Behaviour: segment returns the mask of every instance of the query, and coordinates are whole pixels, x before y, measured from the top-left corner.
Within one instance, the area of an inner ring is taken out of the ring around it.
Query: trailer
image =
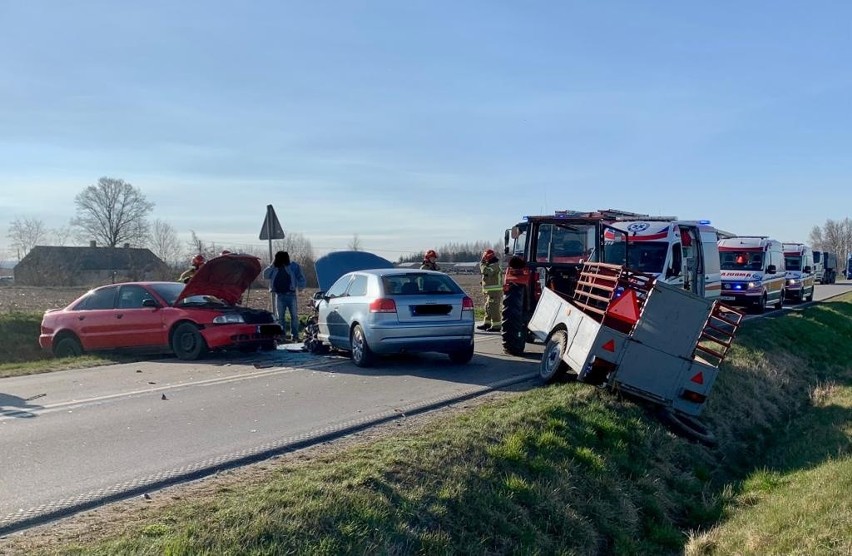
[[[540,365],[540,377],[549,384],[571,374],[580,382],[607,387],[654,404],[666,422],[679,432],[707,444],[714,443],[714,437],[698,419],[744,315],[716,300],[704,298],[645,274],[630,271],[621,266],[603,263],[584,263],[573,296],[569,297],[548,288],[544,290],[528,326],[530,333],[546,345]]]

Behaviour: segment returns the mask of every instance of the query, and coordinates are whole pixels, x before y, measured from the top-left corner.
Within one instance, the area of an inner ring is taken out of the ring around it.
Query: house
[[[14,267],[14,280],[16,285],[42,286],[94,286],[117,282],[143,280],[175,280],[174,272],[160,259],[147,248],[132,248],[126,243],[123,248],[97,247],[94,241],[87,247],[36,246]]]

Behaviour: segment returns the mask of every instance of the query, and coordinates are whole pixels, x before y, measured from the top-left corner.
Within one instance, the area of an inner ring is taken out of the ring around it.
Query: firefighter
[[[191,267],[182,273],[179,278],[178,281],[186,283],[196,274],[198,270],[206,261],[204,255],[198,254],[192,258],[191,263]]]
[[[436,262],[438,257],[436,250],[430,249],[425,252],[423,261],[420,267],[421,270],[428,270],[439,271],[439,268]]]
[[[492,249],[487,249],[483,253],[480,263],[480,267],[482,290],[486,297],[484,322],[480,325],[476,327],[481,330],[493,332],[500,331],[501,327],[501,313],[500,309],[502,294],[502,274],[498,258]]]

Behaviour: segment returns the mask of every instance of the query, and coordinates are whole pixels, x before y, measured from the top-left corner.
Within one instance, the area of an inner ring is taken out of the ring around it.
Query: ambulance
[[[717,244],[721,233],[710,225],[709,221],[686,221],[663,217],[638,219],[611,222],[604,231],[604,262],[625,265],[628,269],[653,275],[666,283],[680,287],[701,297],[716,299],[721,295],[720,259]]]
[[[816,277],[814,270],[814,258],[812,248],[800,243],[783,243],[782,247],[784,254],[786,273],[785,298],[797,301],[812,301],[815,289]]]
[[[769,304],[779,310],[784,302],[786,279],[785,260],[781,242],[764,236],[737,236],[719,240],[718,245],[720,257],[722,286],[721,301],[734,305],[748,307],[762,313]]]

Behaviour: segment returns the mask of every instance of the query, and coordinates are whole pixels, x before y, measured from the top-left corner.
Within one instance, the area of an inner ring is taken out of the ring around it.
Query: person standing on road
[[[306,286],[306,280],[299,264],[291,260],[288,251],[278,251],[275,255],[273,262],[263,272],[263,278],[269,281],[269,290],[275,294],[277,316],[282,329],[286,331],[285,322],[285,314],[288,310],[290,314],[290,328],[292,341],[299,342],[298,290]]]
[[[481,330],[495,332],[501,330],[501,313],[500,309],[502,294],[502,272],[499,264],[499,260],[495,253],[492,249],[487,249],[483,254],[480,263],[480,267],[482,290],[486,297],[484,322],[480,325],[476,327]]]
[[[423,261],[420,267],[421,270],[428,270],[439,271],[439,267],[436,262],[438,257],[436,250],[430,249],[425,252]]]
[[[198,254],[192,258],[191,263],[191,267],[183,272],[179,277],[178,281],[186,283],[196,274],[198,270],[206,261],[203,255]]]

